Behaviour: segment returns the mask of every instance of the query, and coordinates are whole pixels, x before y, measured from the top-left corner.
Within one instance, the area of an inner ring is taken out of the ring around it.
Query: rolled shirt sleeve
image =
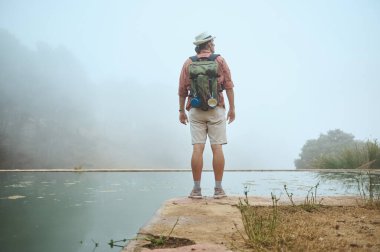
[[[220,67],[219,68],[219,74],[218,83],[223,84],[224,88],[227,89],[232,89],[234,86],[232,79],[230,70],[228,65],[223,57],[220,56],[216,59]]]
[[[182,68],[180,76],[179,81],[178,95],[182,97],[187,97],[189,94],[190,85],[189,66],[191,62],[191,60],[189,59],[187,59],[184,64]]]

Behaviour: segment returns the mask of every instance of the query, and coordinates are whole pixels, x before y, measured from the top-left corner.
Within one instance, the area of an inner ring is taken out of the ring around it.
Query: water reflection
[[[1,251],[23,251],[26,247],[29,252],[54,251],[59,252],[89,252],[95,248],[95,243],[100,243],[95,251],[105,251],[111,252],[120,251],[120,248],[112,248],[107,244],[111,239],[116,240],[127,238],[133,238],[140,227],[148,221],[165,200],[177,197],[186,197],[192,188],[192,177],[190,172],[158,172],[130,173],[126,172],[82,173],[27,173],[0,173],[0,235]],[[362,181],[366,194],[375,196],[379,191],[379,176],[363,176],[362,180],[358,180],[356,174],[350,173],[345,174],[309,172],[226,172],[224,176],[223,185],[229,195],[243,195],[245,185],[250,187],[249,195],[269,197],[273,191],[277,196],[284,195],[283,187],[286,183],[289,190],[296,196],[304,197],[309,189],[321,181],[318,191],[318,195],[360,195],[358,189],[358,181]],[[212,172],[204,172],[202,179],[202,193],[207,196],[213,195],[214,179]]]
[[[346,173],[320,173],[319,176],[321,180],[325,183],[329,181],[330,182],[339,183],[351,190],[356,190],[357,194],[364,200],[368,201],[372,201],[380,198],[380,175],[370,170],[363,171]]]
[[[64,247],[68,251],[78,251],[80,243],[72,240],[79,240],[91,224],[91,219],[88,215],[90,206],[82,204],[83,198],[79,192],[83,191],[85,184],[78,183],[74,183],[69,186],[63,182],[59,182],[50,174],[14,174],[1,175],[1,184],[0,205],[1,227],[0,243],[2,244],[2,251],[23,251],[26,247],[28,251],[63,251]],[[20,198],[13,200],[5,200],[9,195],[20,195]],[[75,179],[77,175],[73,174]]]

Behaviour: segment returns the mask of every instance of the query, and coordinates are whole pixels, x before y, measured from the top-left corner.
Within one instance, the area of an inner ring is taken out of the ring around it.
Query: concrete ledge
[[[143,247],[148,241],[143,239],[150,234],[167,236],[179,217],[178,223],[171,235],[173,237],[187,238],[194,241],[197,244],[184,247],[165,249],[156,249],[153,251],[181,251],[185,252],[204,251],[230,251],[232,245],[237,245],[242,242],[236,228],[243,230],[243,226],[240,212],[236,206],[242,197],[229,197],[221,199],[214,199],[209,197],[205,197],[201,199],[177,198],[166,201],[149,222],[138,231],[137,240],[132,241],[124,248],[123,252],[144,252],[152,250]],[[357,198],[353,197],[323,197],[323,205],[353,205],[357,204]],[[272,204],[270,197],[249,197],[250,204],[254,205],[271,206]],[[293,199],[297,204],[303,202],[304,198]],[[291,204],[285,200],[278,202],[282,205]]]
[[[61,169],[0,169],[0,173],[13,172],[191,172],[191,169],[155,169],[135,168],[137,169],[129,168],[68,168],[63,168]],[[380,174],[380,169],[229,169],[224,172],[307,172],[330,173],[353,173],[370,172],[374,174]],[[213,169],[204,169],[203,172],[213,172]]]

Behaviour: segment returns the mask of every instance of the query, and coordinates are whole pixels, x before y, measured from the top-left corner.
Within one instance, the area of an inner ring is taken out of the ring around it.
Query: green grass
[[[356,144],[354,147],[348,148],[335,155],[323,155],[319,157],[312,163],[315,168],[326,169],[357,169],[355,168],[364,169],[376,169],[380,168],[380,148],[376,139],[372,141],[368,140],[365,144]]]
[[[380,189],[379,184],[380,186],[379,176],[374,174],[371,174],[371,171],[368,171],[364,173],[360,173],[356,180],[361,200],[362,203],[366,206],[371,207],[380,208]]]

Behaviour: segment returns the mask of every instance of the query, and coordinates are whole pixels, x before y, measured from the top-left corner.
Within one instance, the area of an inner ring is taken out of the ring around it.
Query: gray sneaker
[[[228,197],[227,196],[222,188],[214,188],[214,199],[219,199],[224,197]]]
[[[201,189],[193,189],[188,197],[191,198],[196,199],[200,199],[202,198]]]

